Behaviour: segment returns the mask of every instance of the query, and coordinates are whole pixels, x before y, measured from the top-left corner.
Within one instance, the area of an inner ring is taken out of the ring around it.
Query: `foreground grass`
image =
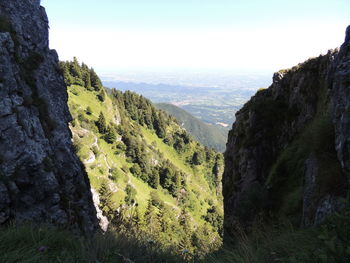
[[[24,226],[13,226],[0,228],[0,262],[12,263],[13,262],[29,263],[48,262],[59,262],[70,263],[83,262],[85,263],[120,262],[182,262],[169,252],[161,251],[152,246],[150,242],[142,242],[136,239],[124,238],[126,237],[112,232],[104,234],[97,234],[90,238],[76,236],[69,232],[52,228],[48,226],[37,226],[28,225]]]
[[[77,237],[71,233],[46,226],[41,227],[35,226],[12,226],[0,229],[0,262],[10,263],[15,262],[33,263],[40,262],[86,262],[90,263],[129,262],[197,262],[220,263],[226,262],[251,263],[287,262],[292,263],[317,263],[350,262],[350,207],[332,216],[321,226],[308,229],[296,229],[289,223],[270,226],[259,224],[255,226],[249,236],[237,229],[237,235],[231,246],[227,246],[200,261],[174,255],[174,251],[161,249],[151,242],[136,237],[132,238],[113,232],[109,232],[105,234],[97,234],[90,238]]]
[[[325,221],[321,226],[305,229],[294,228],[287,220],[280,224],[271,226],[267,226],[263,224],[258,224],[252,229],[252,233],[248,236],[237,228],[237,235],[230,246],[226,246],[218,252],[208,256],[204,262],[217,263],[226,262],[249,263],[268,263],[272,262],[305,263],[346,263],[350,262],[350,207],[348,207],[341,212],[336,213]]]

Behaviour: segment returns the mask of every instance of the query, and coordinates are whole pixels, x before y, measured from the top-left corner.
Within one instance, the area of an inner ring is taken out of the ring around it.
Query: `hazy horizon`
[[[275,0],[263,1],[228,1],[190,0],[166,1],[155,0],[145,1],[136,0],[132,1],[106,0],[102,3],[93,0],[57,1],[42,0],[42,4],[47,10],[50,22],[50,47],[57,50],[61,60],[68,60],[74,56],[92,66],[101,74],[109,72],[133,72],[142,71],[146,72],[167,71],[203,71],[262,72],[271,73],[283,68],[289,68],[311,57],[316,56],[342,44],[346,27],[350,21],[348,17],[350,2],[345,0],[279,1]]]

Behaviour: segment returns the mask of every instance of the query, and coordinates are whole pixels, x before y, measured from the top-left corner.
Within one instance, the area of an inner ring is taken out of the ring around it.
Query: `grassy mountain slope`
[[[165,247],[174,247],[176,251],[186,250],[191,255],[205,254],[219,245],[222,221],[221,175],[223,168],[223,160],[222,155],[196,142],[183,128],[179,126],[174,118],[155,108],[150,101],[135,93],[112,90],[107,93],[97,80],[93,86],[86,75],[92,70],[76,61],[61,64],[68,85],[69,105],[72,116],[71,129],[76,152],[85,165],[93,188],[99,191],[102,202],[101,208],[104,213],[117,228],[142,233],[144,239],[151,239]]]
[[[192,115],[186,111],[174,105],[166,103],[157,103],[156,107],[165,111],[169,114],[175,117],[178,121],[195,139],[208,147],[215,149],[218,151],[224,152],[227,139],[227,130],[223,128],[221,129],[217,126],[210,125],[203,122]]]

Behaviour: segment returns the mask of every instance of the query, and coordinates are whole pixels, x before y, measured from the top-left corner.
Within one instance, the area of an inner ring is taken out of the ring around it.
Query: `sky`
[[[101,72],[111,72],[121,70],[220,70],[268,72],[291,67],[309,58],[324,53],[329,49],[339,47],[344,39],[345,29],[350,23],[350,0],[344,0],[145,0],[42,0],[41,4],[46,8],[50,23],[50,47],[57,50],[61,60],[69,60],[74,56]]]

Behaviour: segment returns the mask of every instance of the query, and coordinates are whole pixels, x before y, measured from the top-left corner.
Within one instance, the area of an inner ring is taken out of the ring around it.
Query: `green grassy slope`
[[[191,256],[203,253],[203,242],[208,243],[205,249],[206,253],[219,246],[221,242],[222,215],[221,178],[223,167],[222,155],[201,145],[197,142],[181,127],[177,123],[174,118],[155,108],[150,101],[134,93],[128,92],[123,93],[115,90],[108,92],[102,87],[86,87],[83,81],[72,77],[72,64],[68,69],[72,81],[68,89],[69,100],[68,102],[73,119],[71,127],[75,149],[80,159],[85,165],[92,187],[100,192],[100,198],[104,199],[107,190],[111,203],[101,207],[107,217],[118,225],[119,229],[130,228],[129,223],[135,219],[135,212],[140,213],[143,222],[131,226],[140,230],[147,237],[153,239],[164,247],[176,247],[177,252],[184,248]],[[156,215],[156,222],[153,227],[160,233],[149,233],[147,222],[150,208]],[[195,232],[200,229],[206,229],[199,234],[212,235],[212,240],[201,237]],[[100,124],[101,115],[105,121],[102,130]],[[169,216],[178,219],[164,219],[164,212]]]
[[[128,167],[132,167],[133,162],[128,161],[125,153],[115,154],[115,144],[109,144],[103,140],[102,135],[93,126],[92,122],[98,118],[98,114],[102,112],[106,118],[107,122],[117,123],[115,116],[118,115],[118,109],[113,106],[111,99],[107,96],[106,100],[102,103],[96,97],[96,92],[88,91],[83,87],[74,85],[69,88],[69,104],[74,120],[71,129],[73,133],[74,142],[79,146],[78,155],[84,163],[93,185],[98,189],[103,180],[109,180],[111,188],[116,187],[121,189],[120,192],[124,192],[123,188],[129,180],[138,182],[136,199],[141,205],[146,203],[149,198],[149,194],[153,189],[141,180],[133,175],[130,171],[125,172],[122,168]],[[196,199],[198,203],[193,214],[201,214],[208,206],[207,201],[211,198],[211,202],[221,205],[220,196],[216,197],[216,190],[211,188],[204,175],[207,169],[204,165],[192,166],[186,160],[191,157],[194,148],[198,145],[195,141],[191,142],[190,150],[180,154],[172,147],[166,144],[157,136],[155,132],[139,125],[130,119],[125,120],[128,124],[139,128],[140,136],[145,142],[150,151],[153,148],[152,143],[156,142],[156,150],[160,151],[164,160],[168,160],[179,170],[183,172],[187,175],[188,188],[191,196],[191,191],[200,192],[200,198]],[[120,177],[115,181],[108,179],[109,168],[116,169],[120,172]],[[162,195],[162,198],[175,205],[176,201],[174,197],[160,189],[159,193]],[[115,197],[117,202],[123,202],[123,194],[119,192],[119,198]],[[92,115],[87,115],[85,111],[87,107],[91,107],[92,111]],[[118,133],[116,141],[120,141],[123,138]],[[174,122],[172,128],[180,129]],[[98,149],[97,154],[94,154],[94,147]],[[200,201],[204,201],[201,206]]]
[[[215,149],[221,152],[225,151],[227,136],[228,131],[226,129],[211,125],[205,123],[195,117],[186,111],[174,105],[165,103],[157,103],[156,107],[167,112],[169,114],[175,117],[180,124],[198,141],[204,145],[211,148]]]

